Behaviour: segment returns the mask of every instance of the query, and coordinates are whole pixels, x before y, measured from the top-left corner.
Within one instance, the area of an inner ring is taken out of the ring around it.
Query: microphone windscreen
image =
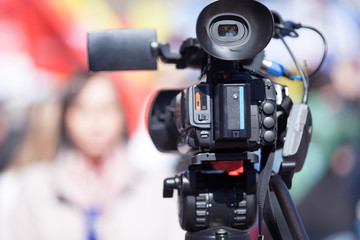
[[[127,70],[157,70],[157,57],[152,50],[150,43],[157,42],[156,31],[155,29],[113,29],[111,30],[102,30],[89,32],[87,37],[88,57],[88,66],[90,71],[104,71]]]

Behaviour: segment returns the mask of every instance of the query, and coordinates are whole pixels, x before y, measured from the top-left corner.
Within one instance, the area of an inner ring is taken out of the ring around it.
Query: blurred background
[[[52,159],[56,155],[59,130],[59,107],[57,103],[72,77],[87,70],[86,47],[87,31],[114,28],[156,28],[159,42],[164,43],[169,42],[173,51],[177,50],[184,39],[195,36],[195,25],[198,14],[211,0],[149,0],[61,0],[0,0],[0,216],[0,228],[10,214],[19,191],[15,176],[8,169],[43,159]],[[313,118],[313,133],[312,140],[304,167],[294,178],[291,193],[311,239],[360,239],[360,231],[360,126],[360,2],[355,0],[267,0],[261,2],[278,13],[285,19],[316,27],[324,34],[328,42],[328,55],[322,68],[310,82],[311,89],[309,103]],[[145,130],[144,109],[153,90],[163,88],[182,88],[197,83],[200,72],[192,70],[176,70],[173,65],[166,65],[159,62],[158,71],[123,72],[110,74],[122,99],[127,119],[127,127],[131,142],[132,160],[137,167],[150,172],[155,172],[161,169],[169,173],[175,173],[176,156],[158,155],[153,148]],[[320,37],[309,30],[300,30],[298,39],[289,39],[289,44],[300,62],[306,60],[310,74],[320,62],[323,47]],[[266,49],[266,58],[280,63],[291,69],[295,69],[291,59],[279,40],[273,40]],[[291,96],[295,102],[300,102],[303,85],[281,79],[274,80],[289,84]],[[155,154],[149,157],[147,150]]]

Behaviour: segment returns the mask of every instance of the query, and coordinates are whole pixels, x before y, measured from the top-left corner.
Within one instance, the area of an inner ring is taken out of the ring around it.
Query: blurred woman
[[[20,240],[24,239],[45,240],[67,240],[158,239],[183,239],[184,235],[178,225],[176,217],[176,206],[170,201],[161,199],[162,177],[150,176],[134,170],[128,160],[127,145],[126,123],[124,109],[111,81],[106,75],[98,74],[90,76],[86,75],[77,78],[71,83],[63,101],[62,124],[62,141],[57,155],[52,162],[39,162],[25,168],[21,174],[21,196],[17,204],[16,210],[5,228],[0,230],[0,240]]]

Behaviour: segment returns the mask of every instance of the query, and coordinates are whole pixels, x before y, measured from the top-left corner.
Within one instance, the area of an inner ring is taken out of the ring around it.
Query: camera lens
[[[238,28],[236,24],[231,24],[227,25],[221,24],[218,27],[218,32],[219,36],[221,36],[232,37],[237,36],[238,32]]]

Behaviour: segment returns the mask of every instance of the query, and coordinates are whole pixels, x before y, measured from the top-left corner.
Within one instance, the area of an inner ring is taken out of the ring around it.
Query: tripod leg
[[[274,192],[279,203],[281,209],[290,231],[294,240],[307,240],[309,239],[306,232],[298,213],[292,200],[287,187],[284,182],[278,174],[275,174],[271,177],[270,184]]]
[[[283,240],[277,221],[273,212],[273,209],[270,197],[270,193],[268,190],[267,194],[264,207],[264,220],[269,231],[273,239],[279,240]]]

